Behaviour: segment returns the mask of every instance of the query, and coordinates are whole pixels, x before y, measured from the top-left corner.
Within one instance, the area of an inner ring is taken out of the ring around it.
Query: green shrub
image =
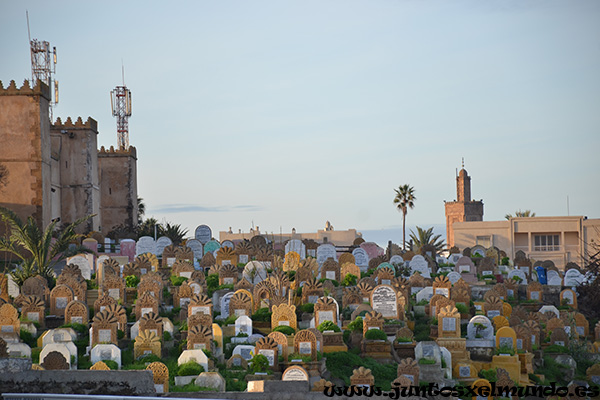
[[[559,345],[554,344],[549,346],[545,349],[544,348],[544,353],[560,353],[569,354],[569,350],[567,347]]]
[[[351,331],[357,331],[362,332],[363,330],[363,318],[361,317],[356,317],[356,319],[348,324],[348,329]]]
[[[297,360],[299,359],[306,363],[312,362],[312,358],[310,356],[302,355],[298,353],[293,353],[288,355],[288,361],[290,362],[293,360]]]
[[[166,341],[170,341],[172,338],[171,334],[169,333],[171,332],[165,331],[163,333],[163,339],[166,343]]]
[[[312,303],[304,303],[306,304],[302,304],[299,308],[301,312],[306,313],[314,313],[314,304]]]
[[[327,353],[326,362],[326,369],[330,372],[332,377],[342,380],[345,384],[349,385],[353,370],[361,366],[370,369],[375,379],[375,386],[379,386],[384,390],[390,390],[390,384],[397,376],[397,364],[383,364],[378,361],[368,357],[362,357],[350,351],[346,352],[339,352]]]
[[[455,305],[457,309],[461,314],[465,314],[469,313],[469,310],[467,306],[461,303],[458,303]]]
[[[250,361],[250,368],[253,373],[261,372],[266,372],[269,368],[269,362],[267,357],[262,354],[255,354],[251,360]]]
[[[409,337],[399,337],[395,340],[399,343],[412,343],[413,341],[413,339]]]
[[[328,331],[341,332],[341,330],[336,324],[331,321],[324,321],[316,328],[321,332]]]
[[[352,274],[347,274],[342,281],[342,286],[354,286],[356,285],[358,280],[357,276],[356,276]]]
[[[256,311],[257,312],[252,315],[251,319],[254,321],[266,322],[270,322],[272,313],[270,312],[269,311],[268,307],[264,307],[266,308],[261,308]]]
[[[197,363],[193,361],[189,361],[179,366],[176,373],[176,376],[185,376],[198,375],[203,372],[204,372],[204,370],[203,366],[202,366]]]
[[[487,380],[490,382],[496,382],[497,378],[496,369],[489,369],[487,370],[483,369],[479,371],[478,375],[479,377]]]
[[[125,279],[126,287],[133,288],[137,287],[140,282],[140,278],[134,275],[128,275],[130,276],[126,276]]]
[[[365,339],[370,340],[387,340],[387,336],[386,333],[378,329],[369,329],[365,334]]]
[[[213,292],[218,288],[219,284],[219,275],[217,274],[212,274],[207,277],[206,278],[207,289],[207,293],[209,297],[212,297]]]
[[[20,339],[31,347],[36,347],[37,345],[36,341],[32,334],[28,331],[24,329],[20,329]]]
[[[235,324],[237,317],[236,315],[231,315],[222,323],[225,325],[231,325]]]
[[[163,360],[159,357],[153,354],[147,354],[139,357],[137,361],[140,363],[150,363],[159,361],[162,362]]]
[[[188,280],[188,278],[179,276],[180,277],[174,276],[170,276],[170,280],[173,286],[181,286],[182,283]]]
[[[432,365],[436,363],[435,359],[424,358],[420,358],[422,359],[419,359],[418,363],[424,365]]]
[[[496,349],[496,355],[505,354],[507,354],[514,355],[515,353],[514,349],[508,346],[504,345],[500,346]]]
[[[117,337],[119,340],[123,339],[125,335],[124,331],[123,331],[119,329],[117,331]]]
[[[500,266],[501,265],[509,265],[509,257],[503,257],[501,260]]]
[[[294,328],[293,328],[289,326],[281,325],[276,327],[271,331],[276,332],[280,332],[286,335],[293,335],[295,332]]]
[[[103,360],[104,363],[112,370],[118,370],[119,368],[119,367],[116,361],[112,360]]]

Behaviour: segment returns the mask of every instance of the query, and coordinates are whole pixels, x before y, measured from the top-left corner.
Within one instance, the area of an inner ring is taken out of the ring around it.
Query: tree
[[[521,211],[520,208],[519,210],[515,212],[515,217],[535,217],[536,214],[530,210]],[[514,217],[511,215],[513,214],[506,214],[505,217],[505,219],[509,220]]]
[[[64,253],[69,249],[70,244],[82,236],[75,232],[75,228],[95,215],[90,215],[82,218],[67,226],[56,235],[55,241],[51,241],[59,220],[54,220],[42,231],[32,217],[28,217],[25,223],[11,210],[0,206],[0,216],[7,225],[8,231],[7,236],[0,238],[0,251],[5,251],[20,259],[20,267],[14,270],[11,274],[16,284],[20,285],[28,278],[39,274],[50,282],[54,276],[53,268],[56,263],[63,260],[68,256]],[[82,247],[81,252],[90,251]]]
[[[137,220],[138,225],[142,224],[143,222],[143,217],[145,214],[145,203],[143,202],[143,198],[139,197],[137,197],[138,215],[138,222]]]
[[[9,173],[8,169],[4,164],[0,164],[0,189],[8,183],[8,177]]]
[[[396,195],[393,201],[399,211],[402,212],[403,218],[403,250],[406,250],[405,229],[405,225],[406,215],[409,208],[412,209],[414,208],[414,202],[416,198],[414,194],[414,188],[406,184],[394,189],[396,194]]]
[[[434,235],[433,227],[425,230],[418,226],[417,225],[416,229],[417,229],[416,235],[411,229],[410,238],[413,241],[415,248],[414,250],[417,254],[422,246],[427,245],[433,245],[438,253],[444,249],[445,245],[444,240],[440,239],[442,235]]]
[[[187,229],[183,229],[180,224],[170,224],[169,222],[165,222],[164,225],[159,226],[160,235],[163,236],[169,237],[173,243],[173,244],[178,245],[182,242],[184,238],[188,231]]]

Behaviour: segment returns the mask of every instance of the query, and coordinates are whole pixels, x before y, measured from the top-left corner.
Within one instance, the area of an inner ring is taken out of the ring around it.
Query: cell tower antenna
[[[124,67],[122,63],[122,77],[123,85],[115,87],[115,89],[110,92],[111,96],[111,103],[112,115],[117,118],[117,130],[118,148],[122,150],[128,150],[129,144],[128,120],[131,115],[132,106],[131,108],[132,101],[131,92],[125,85],[124,78]]]
[[[56,47],[50,48],[50,43],[46,41],[39,41],[36,39],[31,40],[28,12],[26,9],[26,15],[28,31],[28,37],[30,46],[32,73],[32,86],[36,85],[38,80],[42,81],[49,87],[51,95],[49,112],[50,120],[53,120],[53,109],[58,103],[58,80],[52,80],[52,75],[56,73],[57,55]],[[52,92],[54,92],[54,96],[52,96]]]

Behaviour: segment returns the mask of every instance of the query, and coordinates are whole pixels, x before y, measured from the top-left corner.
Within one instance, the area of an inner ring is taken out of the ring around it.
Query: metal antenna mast
[[[123,85],[115,87],[115,89],[111,91],[111,103],[112,115],[117,118],[117,123],[118,145],[120,150],[127,150],[129,147],[128,119],[131,115],[131,91],[125,86],[124,75],[124,67],[122,64],[122,73]]]
[[[31,40],[30,29],[29,24],[28,11],[26,11],[27,22],[31,56],[32,80],[32,86],[36,85],[38,79],[50,87],[50,93],[54,92],[53,100],[51,97],[49,113],[51,121],[53,118],[53,108],[58,102],[58,80],[52,81],[52,74],[56,74],[57,54],[56,47],[50,48],[50,43],[46,41],[39,41],[36,39]],[[54,82],[54,90],[52,90],[53,86]]]

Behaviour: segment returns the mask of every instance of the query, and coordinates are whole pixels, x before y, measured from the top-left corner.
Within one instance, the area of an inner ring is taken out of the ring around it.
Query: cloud
[[[200,212],[211,213],[228,212],[232,212],[236,211],[241,212],[248,212],[263,211],[263,207],[254,205],[219,206],[204,206],[189,204],[166,204],[151,208],[147,211],[150,213],[177,213]]]

